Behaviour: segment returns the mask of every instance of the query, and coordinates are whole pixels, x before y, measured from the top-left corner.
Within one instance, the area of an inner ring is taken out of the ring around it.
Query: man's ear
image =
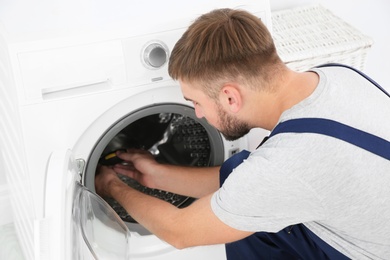
[[[242,105],[242,96],[240,90],[238,86],[234,84],[225,84],[222,88],[220,94],[220,103],[227,109],[233,113],[236,113],[241,109]]]

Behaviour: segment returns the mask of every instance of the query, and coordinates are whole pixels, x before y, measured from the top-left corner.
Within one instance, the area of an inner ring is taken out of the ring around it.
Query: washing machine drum
[[[115,151],[120,150],[125,150],[129,148],[135,148],[148,150],[152,154],[158,162],[186,166],[195,166],[199,167],[220,165],[224,159],[224,147],[222,138],[218,131],[211,126],[203,119],[198,119],[195,115],[193,108],[179,104],[160,104],[142,108],[129,114],[116,123],[105,133],[97,144],[88,161],[85,179],[85,184],[89,189],[94,190],[94,181],[95,171],[98,164],[111,165],[118,163],[125,163],[115,156]],[[180,208],[190,205],[196,199],[190,197],[161,190],[148,188],[125,176],[119,177],[130,186],[149,195],[162,199]],[[113,199],[106,199],[110,205],[125,222],[135,223],[134,219]]]

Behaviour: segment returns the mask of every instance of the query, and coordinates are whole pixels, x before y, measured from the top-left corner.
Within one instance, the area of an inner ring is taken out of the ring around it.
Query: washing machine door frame
[[[45,196],[45,207],[44,218],[41,222],[40,229],[44,229],[45,232],[41,232],[38,254],[36,259],[128,259],[130,252],[129,242],[130,232],[125,224],[110,206],[100,197],[81,184],[81,175],[85,163],[83,159],[75,159],[72,150],[59,150],[52,153],[49,159],[47,174]]]

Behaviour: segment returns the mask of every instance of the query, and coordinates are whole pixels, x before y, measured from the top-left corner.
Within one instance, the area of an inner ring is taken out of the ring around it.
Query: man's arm
[[[136,152],[128,153],[121,153],[117,155],[124,160],[130,162],[134,165],[130,167],[118,165],[114,167],[114,171],[121,174],[126,175],[136,180],[145,186],[151,188],[155,188],[172,192],[178,194],[199,198],[214,192],[219,188],[219,171],[220,167],[191,167],[163,164],[157,163],[151,154],[146,151],[137,150]]]
[[[226,225],[215,216],[210,206],[211,194],[204,197],[196,201],[188,207],[181,209],[176,208],[170,204],[153,197],[144,194],[129,187],[117,178],[113,178],[105,187],[106,192],[120,203],[135,220],[163,240],[177,248],[183,248],[201,245],[205,245],[226,243],[238,240],[248,236],[252,234],[252,232],[239,231]]]

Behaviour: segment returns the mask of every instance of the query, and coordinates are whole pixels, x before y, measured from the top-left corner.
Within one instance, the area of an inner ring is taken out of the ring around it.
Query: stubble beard
[[[218,103],[218,114],[220,122],[220,128],[219,130],[226,140],[231,141],[237,140],[247,134],[251,129],[251,127],[246,123],[226,113]]]

